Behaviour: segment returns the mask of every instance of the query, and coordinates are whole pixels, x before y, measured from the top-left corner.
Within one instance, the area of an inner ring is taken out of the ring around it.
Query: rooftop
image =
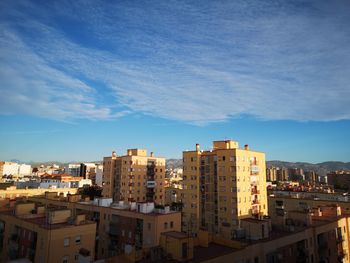
[[[54,223],[52,224],[48,223],[47,216],[43,214],[29,214],[17,216],[14,215],[12,210],[4,212],[1,213],[12,217],[13,217],[26,222],[34,224],[40,227],[40,228],[49,229],[56,229],[74,227],[82,225],[95,224],[97,224],[95,222],[87,220],[80,221],[79,224],[75,224],[75,220],[67,220],[67,222],[59,223]],[[58,211],[60,210],[55,210]]]
[[[163,235],[177,239],[183,239],[188,238],[188,235],[186,233],[175,231],[171,231],[167,232],[161,233]]]

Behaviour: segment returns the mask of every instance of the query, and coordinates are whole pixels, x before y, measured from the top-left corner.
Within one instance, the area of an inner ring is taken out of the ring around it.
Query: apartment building
[[[20,176],[30,175],[32,172],[31,165],[24,164],[20,164],[13,162],[8,162],[0,161],[0,175],[1,177],[5,175]]]
[[[266,181],[274,182],[277,181],[277,168],[275,167],[270,167],[272,168],[267,168],[266,171]]]
[[[286,181],[290,180],[289,171],[287,168],[283,167],[281,168],[277,168],[277,181]]]
[[[268,214],[266,186],[266,173],[265,154],[261,152],[251,151],[247,145],[242,149],[239,148],[238,142],[230,140],[223,141],[214,141],[212,150],[201,151],[198,143],[194,151],[183,151],[183,189],[181,194],[181,198],[183,203],[183,231],[194,235],[195,236],[200,228],[206,229],[211,233],[225,238],[230,239],[235,235],[235,230],[239,227],[241,219],[252,217],[261,217]]]
[[[96,222],[86,220],[85,215],[72,216],[71,210],[67,209],[47,209],[43,206],[30,202],[16,202],[13,207],[3,207],[0,213],[1,253],[0,257],[2,262],[6,262],[12,260],[26,258],[33,262],[55,262],[59,263],[66,262],[78,262],[79,258],[83,256],[93,259],[95,248]]]
[[[281,216],[288,214],[288,211],[309,210],[314,207],[331,206],[335,204],[340,207],[345,214],[350,214],[350,197],[334,193],[326,193],[304,192],[292,192],[274,191],[274,194],[268,195],[269,215],[273,222],[281,221]]]
[[[104,158],[103,167],[104,165],[103,178],[103,196],[113,198],[113,200],[117,201],[121,200],[129,202],[140,202],[145,201],[150,202],[154,202],[158,204],[164,204],[165,200],[165,158],[155,157],[152,151],[149,157],[146,150],[142,149],[128,149],[126,155],[122,156],[117,156],[116,152],[112,152],[112,156]]]
[[[95,221],[97,225],[96,240],[96,259],[103,259],[125,254],[133,253],[135,258],[141,259],[146,255],[151,254],[153,255],[162,253],[156,249],[160,244],[161,234],[171,231],[181,232],[181,212],[170,211],[169,206],[157,206],[153,203],[147,202],[133,203],[121,201],[114,204],[111,198],[96,198],[92,201],[82,200],[80,195],[72,195],[65,198],[53,193],[49,193],[44,197],[31,197],[30,200],[41,205],[53,207],[60,207],[72,210],[74,215],[79,215],[84,214],[87,219]]]
[[[194,257],[198,259],[202,256],[200,262],[221,263],[231,262],[236,263],[297,263],[306,262],[310,263],[323,262],[333,263],[338,262],[349,263],[349,216],[340,214],[342,211],[333,206],[329,207],[323,207],[323,213],[318,211],[294,211],[294,213],[290,213],[287,219],[283,225],[273,225],[268,229],[267,234],[264,238],[260,238],[250,242],[245,238],[240,239],[241,247],[236,246],[227,242],[227,245],[231,247],[231,251],[226,247],[210,244],[205,248],[194,249]],[[264,220],[253,219],[249,219],[249,227],[245,227],[245,235],[255,227],[255,233],[261,232],[261,227],[265,224]],[[207,257],[203,257],[206,253]]]
[[[328,173],[326,178],[329,185],[333,186],[336,189],[340,189],[349,190],[350,180],[350,171],[335,171]]]

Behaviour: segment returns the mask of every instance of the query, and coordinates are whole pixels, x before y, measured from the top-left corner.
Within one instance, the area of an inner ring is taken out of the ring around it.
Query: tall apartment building
[[[277,168],[277,181],[288,181],[289,179],[289,172],[287,168],[281,167],[283,168]]]
[[[267,168],[266,171],[266,180],[269,181],[273,182],[277,180],[277,171],[276,167],[270,167],[272,168]]]
[[[183,226],[182,230],[191,234],[196,235],[200,227],[206,229],[211,233],[226,238],[232,238],[235,234],[240,225],[240,220],[246,218],[254,216],[259,217],[267,214],[268,209],[267,202],[265,153],[250,150],[247,144],[244,149],[240,149],[237,141],[228,140],[224,141],[214,141],[212,150],[201,151],[197,143],[195,151],[183,151],[183,183],[184,187],[182,195],[183,207]]]
[[[158,204],[164,204],[165,196],[165,191],[164,187],[165,179],[165,158],[155,157],[152,151],[149,157],[146,150],[142,149],[128,149],[126,156],[117,156],[116,152],[112,152],[112,156],[104,158],[103,167],[104,167],[103,176],[103,197],[111,197],[116,201],[121,201],[121,200],[130,202],[139,201],[137,202],[143,201],[154,202]]]
[[[328,173],[326,178],[329,185],[331,185],[336,189],[342,189],[347,190],[349,189],[350,181],[350,171],[334,171],[329,173]]]

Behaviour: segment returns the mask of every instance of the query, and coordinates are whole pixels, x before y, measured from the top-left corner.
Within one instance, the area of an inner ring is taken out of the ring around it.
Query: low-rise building
[[[29,197],[39,195],[43,195],[47,192],[55,192],[56,195],[61,195],[65,196],[68,194],[76,194],[78,190],[78,188],[67,188],[47,189],[40,189],[42,188],[36,189],[18,189],[14,186],[10,186],[4,189],[0,189],[0,199],[15,199],[21,197]]]
[[[15,162],[7,162],[1,161],[0,164],[0,177],[8,175],[17,176],[23,176],[30,175],[32,172],[31,165],[23,164],[19,164]]]
[[[85,185],[91,185],[92,183],[90,179],[85,179],[82,177],[78,177],[67,174],[59,174],[55,175],[48,175],[44,177],[41,178],[40,187],[41,188],[77,188],[82,187]]]
[[[31,201],[45,205],[60,207],[64,207],[72,210],[74,214],[85,214],[86,218],[97,222],[97,232],[96,253],[97,259],[101,259],[132,253],[137,260],[152,254],[156,258],[161,257],[161,251],[159,251],[160,241],[162,233],[172,231],[181,232],[181,212],[170,211],[169,206],[157,206],[152,202],[130,203],[121,201],[114,204],[111,198],[96,198],[92,201],[81,200],[80,195],[72,195],[65,198],[60,197],[54,194],[50,194],[45,197],[34,197],[30,198]]]
[[[73,216],[72,211],[68,209],[54,209],[46,210],[44,206],[38,205],[32,202],[16,202],[13,207],[5,208],[0,212],[0,231],[2,235],[1,260],[5,261],[26,258],[33,262],[77,262],[81,250],[87,251],[93,258],[95,251],[96,222],[86,220],[84,215]]]

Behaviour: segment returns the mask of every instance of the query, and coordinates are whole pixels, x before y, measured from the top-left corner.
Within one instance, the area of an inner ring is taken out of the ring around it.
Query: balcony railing
[[[253,200],[252,203],[252,205],[258,205],[259,204],[259,200]]]
[[[146,186],[147,184],[147,188],[155,188],[156,186],[156,182],[154,181],[147,181]]]
[[[251,192],[252,195],[260,194],[260,191],[256,189],[252,189]]]

